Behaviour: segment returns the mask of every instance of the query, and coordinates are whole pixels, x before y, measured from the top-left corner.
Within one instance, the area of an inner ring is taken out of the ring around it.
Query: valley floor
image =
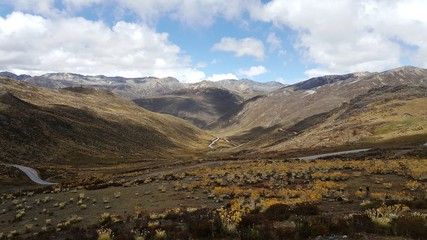
[[[260,156],[256,159],[246,158],[185,163],[169,162],[169,166],[153,165],[144,169],[143,163],[132,170],[128,167],[104,169],[87,168],[84,173],[66,175],[73,179],[54,186],[39,186],[19,178],[25,177],[17,170],[3,167],[2,171],[10,171],[8,177],[18,179],[13,187],[12,181],[1,181],[9,184],[1,190],[1,208],[0,238],[61,239],[95,239],[99,236],[112,236],[116,239],[191,239],[209,238],[230,239],[281,239],[285,236],[290,239],[374,239],[407,238],[422,239],[427,232],[427,149],[422,147],[411,151],[378,149],[346,156],[335,156],[325,159],[303,161],[277,156]],[[50,168],[42,171],[42,175],[50,180],[59,180],[57,170]]]

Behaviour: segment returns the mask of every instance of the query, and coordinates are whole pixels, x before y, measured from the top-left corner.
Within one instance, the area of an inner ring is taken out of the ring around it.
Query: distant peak
[[[409,71],[418,70],[422,68],[418,68],[413,66],[403,66],[401,67],[400,67],[389,70],[389,72],[404,71]],[[386,70],[385,72],[387,72]]]
[[[367,76],[373,73],[366,71],[363,72],[359,72],[351,73],[356,77],[362,77]]]
[[[24,80],[31,77],[32,76],[24,74],[18,75],[17,75],[13,73],[6,71],[2,72],[0,72],[0,77],[5,77],[18,80]]]
[[[367,75],[372,74],[368,72],[359,72],[357,73],[352,73],[340,75],[329,75],[311,78],[305,81],[297,83],[291,86],[294,86],[295,90],[308,90],[328,84],[330,84],[341,81],[345,81],[351,79],[353,79],[366,76]]]

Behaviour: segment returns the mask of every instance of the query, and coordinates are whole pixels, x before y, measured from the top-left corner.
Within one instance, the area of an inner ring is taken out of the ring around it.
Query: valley
[[[427,230],[427,69],[402,67],[379,73],[364,72],[319,77],[291,85],[268,83],[263,84],[247,80],[227,80],[184,85],[172,78],[127,78],[55,73],[35,77],[2,73],[0,80],[0,196],[1,204],[0,239],[282,239],[283,235],[291,239],[404,239],[423,239]]]

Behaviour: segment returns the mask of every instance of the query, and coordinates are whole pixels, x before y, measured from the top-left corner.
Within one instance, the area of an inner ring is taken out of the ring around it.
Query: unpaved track
[[[190,169],[195,168],[212,165],[218,164],[229,163],[234,163],[238,162],[243,164],[244,163],[256,161],[252,159],[250,160],[225,160],[215,161],[215,160],[190,164],[186,165],[180,165],[170,166],[166,168],[157,168],[150,171],[146,173],[138,174],[137,178],[146,177],[151,177],[159,175],[172,173]],[[32,168],[20,165],[13,164],[9,165],[15,167],[22,171],[34,182],[38,184],[45,185],[53,185],[57,183],[48,182],[41,179],[40,178],[36,170]],[[332,156],[336,156],[355,153],[365,152],[371,149],[357,149],[355,150],[346,151],[327,153],[328,154],[313,155],[302,157],[294,158],[292,159],[307,160],[312,160],[317,159],[323,157]],[[125,179],[135,178],[137,176],[129,176]],[[214,140],[213,144],[220,139],[219,138]]]
[[[212,149],[214,144],[219,140],[220,140],[220,137],[218,137],[212,141],[209,145],[208,147]]]
[[[48,182],[43,180],[39,177],[38,173],[35,169],[28,167],[20,165],[13,164],[9,165],[15,167],[19,169],[23,172],[34,182],[41,185],[53,185],[57,183]]]
[[[257,160],[251,159],[249,160],[223,160],[215,161],[215,160],[198,163],[195,163],[187,165],[175,166],[167,168],[168,169],[162,168],[153,170],[147,173],[142,173],[144,174],[139,175],[139,177],[151,177],[163,174],[167,174],[195,168],[217,164],[230,163],[244,163],[256,161]],[[355,153],[365,152],[371,149],[355,149],[357,150],[342,151],[338,152],[334,152],[325,154],[313,155],[302,157],[294,158],[292,159],[307,160],[314,160],[323,157],[332,156],[336,156]]]
[[[340,155],[351,154],[365,152],[370,150],[370,148],[368,149],[358,149],[346,151],[335,152],[323,154],[307,156],[303,157],[294,158],[294,159],[307,160],[313,160],[318,159],[324,157],[338,156]]]

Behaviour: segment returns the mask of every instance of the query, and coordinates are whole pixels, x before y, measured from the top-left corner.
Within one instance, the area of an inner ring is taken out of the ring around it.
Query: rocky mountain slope
[[[254,81],[248,79],[234,80],[226,79],[224,80],[218,81],[212,82],[214,81],[203,81],[196,83],[190,85],[189,88],[194,89],[212,88],[216,88],[225,89],[243,96],[247,95],[252,96],[255,94],[270,92],[281,88],[287,86],[278,82],[268,82],[262,83]]]
[[[98,76],[87,76],[78,74],[66,73],[50,73],[39,76],[24,79],[24,81],[33,85],[51,88],[60,88],[80,86],[88,86],[108,90],[120,96],[130,99],[138,98],[142,96],[148,96],[159,95],[182,89],[185,86],[176,79],[171,77],[165,78],[148,77],[140,78],[109,77],[100,75]]]
[[[327,113],[308,118],[301,122],[287,129],[282,129],[275,131],[268,137],[266,136],[259,140],[258,144],[264,148],[271,150],[284,150],[304,148],[314,148],[339,146],[351,144],[361,144],[364,146],[372,146],[384,142],[397,142],[402,145],[415,143],[422,144],[427,141],[427,96],[427,87],[402,86],[386,86],[373,89],[353,99],[348,103]]]
[[[126,111],[121,113],[122,118],[114,115],[117,109],[99,110],[97,106],[107,101],[107,105],[115,101],[122,103],[115,107],[129,109],[128,101],[114,97],[115,100],[103,100],[104,96],[112,96],[104,90],[83,89],[79,86],[89,85],[119,93],[117,85],[120,81],[127,86],[122,89],[125,95],[131,91],[139,91],[135,96],[142,93],[153,96],[133,99],[138,105],[152,111],[174,115],[210,131],[212,135],[221,137],[217,144],[233,145],[233,151],[239,151],[243,149],[284,150],[294,147],[317,147],[358,142],[368,139],[372,142],[376,140],[380,141],[399,136],[394,134],[379,135],[375,127],[398,121],[397,119],[378,117],[378,121],[357,115],[367,123],[356,127],[365,129],[361,132],[352,127],[355,120],[345,122],[342,116],[337,120],[329,120],[339,111],[346,108],[353,110],[346,113],[352,116],[360,109],[366,110],[362,102],[367,99],[371,102],[380,102],[386,99],[398,99],[407,102],[411,91],[420,99],[420,94],[427,85],[427,69],[411,67],[402,67],[379,73],[364,72],[341,75],[333,75],[314,78],[289,86],[271,83],[259,84],[246,80],[227,80],[216,82],[204,82],[188,85],[174,85],[176,79],[157,79],[145,78],[141,79],[109,78],[102,76],[93,77],[71,74],[47,74],[48,78],[31,77],[23,81],[54,88],[71,86],[72,93],[88,96],[103,95],[90,100],[90,108],[83,104],[74,105],[69,102],[68,106],[82,110],[86,114],[88,109],[97,113],[107,114],[103,119],[116,119],[125,120],[136,111],[137,105],[132,105],[131,113]],[[135,122],[142,122],[145,127],[149,126],[162,133],[178,124],[176,131],[183,129],[183,124],[193,132],[197,132],[195,140],[188,135],[189,142],[193,141],[196,149],[198,138],[212,141],[212,137],[184,122],[180,122],[175,118],[153,114],[169,120],[159,122],[161,127],[157,130],[158,122],[144,123],[147,119],[139,120],[134,119]],[[14,97],[39,107],[40,104],[50,109],[53,105],[58,108],[52,101],[48,101],[52,105],[45,106],[43,102],[36,103],[26,95],[20,95],[8,90]],[[168,133],[166,138],[159,138],[160,143],[172,141],[173,146],[185,148],[183,141],[175,140],[176,133]],[[424,123],[413,127],[418,130],[404,130],[402,136],[417,134],[423,134]],[[164,89],[160,93],[153,90],[149,94],[145,88],[138,89],[135,84],[130,87],[129,83],[155,87],[148,89]],[[170,81],[172,87],[162,87],[162,81]],[[410,103],[422,108],[423,101]],[[412,117],[418,114],[406,109],[398,111],[407,111]],[[62,114],[67,115],[67,111],[63,109],[54,109]],[[55,89],[51,92],[59,93],[67,90]],[[132,133],[132,139],[142,139]],[[149,112],[141,108],[140,110],[151,116]],[[338,125],[325,125],[328,121]],[[86,91],[93,91],[97,94],[87,94]],[[374,97],[381,96],[378,101]],[[111,127],[110,132],[117,127]],[[379,115],[373,111],[372,115]],[[146,145],[148,149],[154,147]],[[84,111],[81,106],[85,106]]]
[[[32,85],[56,89],[71,87],[78,87],[82,86],[102,89],[110,91],[115,94],[128,99],[134,99],[135,103],[142,107],[152,111],[173,115],[189,121],[199,127],[206,128],[212,124],[216,124],[217,121],[225,115],[230,115],[240,109],[244,99],[250,98],[258,94],[263,94],[286,86],[277,82],[273,82],[261,83],[246,79],[238,80],[204,81],[192,84],[185,84],[180,82],[176,79],[171,77],[165,78],[146,77],[142,78],[107,77],[102,75],[96,76],[87,76],[78,74],[66,73],[51,73],[33,77],[26,75],[17,75],[7,72],[2,72],[3,76],[14,79],[21,80]]]
[[[30,77],[32,76],[23,74],[21,75],[17,75],[13,73],[4,71],[5,72],[0,72],[0,77],[2,77],[18,80],[24,80],[28,78],[32,78]]]
[[[234,92],[240,95],[248,95],[252,96],[253,94],[267,92],[278,89],[284,86],[283,84],[276,82],[261,83],[246,79],[238,80],[207,81],[191,84],[185,84],[172,77],[161,78],[151,77],[132,78],[116,77],[109,77],[101,75],[94,76],[90,76],[71,73],[50,73],[39,76],[18,75],[8,72],[0,72],[0,76],[18,80],[21,80],[36,86],[52,88],[60,88],[82,86],[87,86],[109,90],[115,94],[129,99],[133,99],[163,95],[183,89],[195,89],[218,88]]]
[[[183,120],[168,115],[164,115],[147,111],[127,100],[115,96],[110,92],[103,90],[78,87],[73,87],[65,89],[50,89],[35,87],[22,82],[4,78],[0,78],[0,158],[2,162],[16,163],[25,161],[63,163],[78,161],[82,164],[89,164],[84,160],[91,159],[91,163],[114,164],[123,159],[141,160],[148,159],[175,159],[188,153],[192,154],[205,151],[213,137]]]
[[[237,112],[233,115],[226,118],[222,118],[215,126],[216,131],[226,136],[235,136],[235,138],[244,140],[253,139],[262,134],[268,134],[272,131],[279,129],[286,129],[311,116],[328,112],[342,105],[347,103],[352,99],[360,95],[367,93],[369,90],[383,86],[397,86],[401,85],[412,86],[427,86],[427,70],[413,67],[402,67],[379,73],[359,73],[315,78],[293,85],[287,86],[278,90],[269,93],[264,96],[245,104],[241,111]]]
[[[182,118],[192,123],[201,128],[208,128],[210,124],[215,123],[221,117],[236,110],[243,101],[243,97],[224,89],[216,88],[197,88],[195,89],[184,89],[164,95],[160,96],[135,99],[133,101],[140,106],[151,111],[169,114]]]
[[[246,103],[252,101],[262,95],[281,88],[286,85],[276,82],[261,83],[246,79],[241,80],[204,81],[197,83],[191,84],[180,90],[157,96],[136,99],[133,101],[142,107],[152,111],[173,115],[189,121],[199,127],[205,129],[213,129],[218,123],[222,119],[232,116],[241,111]]]

